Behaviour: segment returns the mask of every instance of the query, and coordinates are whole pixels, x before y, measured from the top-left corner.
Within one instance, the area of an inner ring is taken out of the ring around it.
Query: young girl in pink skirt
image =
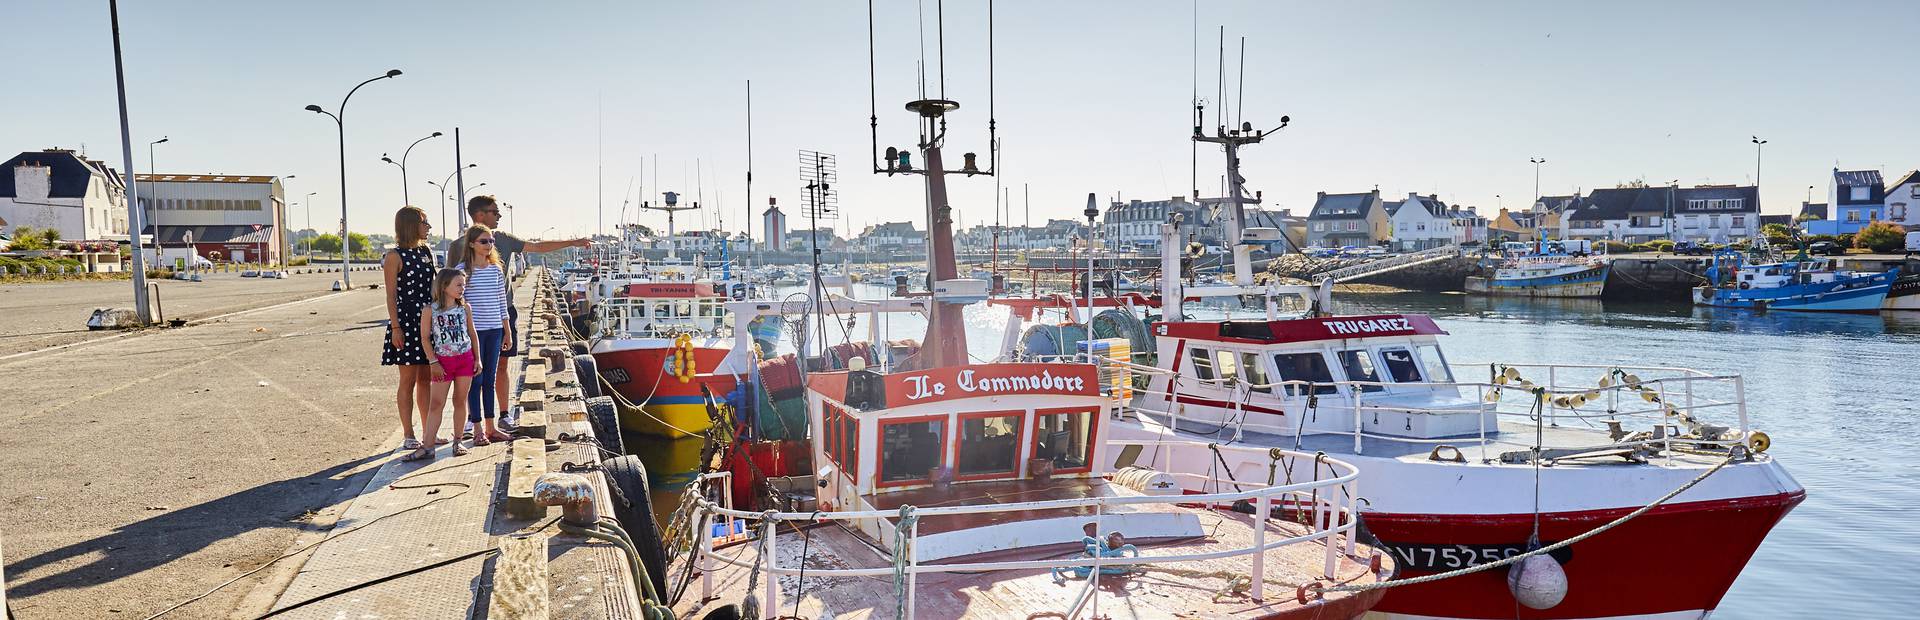
[[[442,410],[449,398],[454,402],[455,420],[464,419],[467,413],[467,396],[476,373],[477,359],[474,349],[477,338],[469,308],[464,299],[466,276],[460,269],[440,269],[434,278],[432,292],[433,304],[422,313],[421,333],[426,336],[425,350],[429,365],[431,381],[430,405],[423,416],[424,445],[402,459],[409,461],[433,459]],[[453,456],[463,456],[469,451],[460,441],[459,423],[451,425],[453,432]]]

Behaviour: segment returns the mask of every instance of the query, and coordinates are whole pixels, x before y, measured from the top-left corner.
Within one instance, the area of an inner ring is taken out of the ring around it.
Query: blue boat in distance
[[[1803,255],[1784,262],[1743,265],[1739,253],[1723,251],[1716,254],[1707,275],[1711,284],[1695,288],[1695,304],[1706,306],[1774,310],[1876,313],[1881,310],[1892,284],[1899,276],[1899,268],[1880,273],[1853,272],[1830,268],[1822,261],[1810,260]]]
[[[1605,258],[1586,256],[1591,247],[1590,241],[1549,241],[1542,243],[1509,242],[1503,249],[1505,256],[1492,264],[1491,276],[1471,276],[1466,279],[1465,288],[1469,294],[1496,296],[1574,298],[1597,298],[1603,296],[1611,265]]]

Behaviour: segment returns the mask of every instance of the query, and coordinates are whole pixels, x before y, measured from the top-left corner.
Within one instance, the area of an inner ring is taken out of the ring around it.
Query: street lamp
[[[383,153],[381,160],[387,163],[393,164],[399,167],[401,171],[403,183],[403,203],[408,206],[412,205],[408,188],[406,165],[407,160],[413,147],[426,140],[443,135],[442,133],[436,131],[430,135],[414,141],[403,153],[403,157],[399,162],[395,162]]]
[[[155,241],[155,263],[158,264],[161,260],[163,249],[158,219],[159,201],[157,179],[154,164],[154,147],[159,144],[168,142],[171,137],[164,136],[159,140],[149,143],[149,175],[155,175],[154,193],[150,198],[148,208],[148,215],[149,225],[153,226]]]
[[[464,205],[468,197],[467,194],[472,192],[483,186],[487,185],[487,183],[483,182],[471,187],[466,188],[460,196],[460,204]]]
[[[347,211],[347,188],[344,134],[344,114],[345,108],[352,95],[361,87],[378,80],[397,77],[403,73],[397,69],[391,69],[383,75],[363,81],[348,92],[338,109],[338,113],[330,113],[317,105],[308,105],[303,109],[325,115],[336,121],[339,144],[339,152],[342,214],[340,224],[341,237],[343,246],[341,259],[342,271],[342,289],[351,289],[350,278],[350,252]]]
[[[1548,161],[1540,157],[1529,158],[1530,163],[1534,164],[1536,168],[1535,183],[1535,194],[1537,204],[1541,195],[1539,187],[1540,183],[1540,173],[1541,165]]]
[[[459,174],[461,170],[477,167],[477,163],[470,163],[465,166],[457,169],[437,184],[431,181],[427,181],[430,185],[434,185],[441,193],[441,204],[440,206],[442,225],[443,230],[451,230],[446,228],[447,224],[445,208],[447,195],[446,191],[448,183],[450,183],[454,176]],[[443,233],[443,237],[447,236]]]
[[[1756,136],[1752,136],[1751,141],[1756,147],[1756,167],[1754,179],[1754,183],[1756,190],[1756,201],[1758,198],[1758,190],[1760,178],[1761,164],[1761,147],[1769,141],[1760,139]],[[1756,212],[1759,205],[1756,204]]]
[[[307,244],[306,253],[310,261],[313,240],[317,235],[317,231],[314,231],[311,226],[311,220],[312,200],[313,196],[317,195],[317,191],[308,193],[304,202],[306,215],[306,227],[312,234],[307,237]]]

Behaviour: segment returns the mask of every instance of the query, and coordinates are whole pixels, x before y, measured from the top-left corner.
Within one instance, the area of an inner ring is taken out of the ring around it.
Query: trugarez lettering
[[[1409,332],[1414,330],[1409,319],[1405,318],[1380,318],[1361,320],[1327,320],[1321,322],[1330,332],[1336,334],[1364,334],[1394,332]]]

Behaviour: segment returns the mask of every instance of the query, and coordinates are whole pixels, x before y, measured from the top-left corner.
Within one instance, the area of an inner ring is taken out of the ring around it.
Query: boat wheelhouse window
[[[1221,379],[1233,379],[1237,377],[1238,373],[1238,365],[1235,352],[1222,350],[1216,352],[1216,369]]]
[[[1093,448],[1093,409],[1070,410],[1036,410],[1034,458],[1052,460],[1055,473],[1070,473],[1090,471]]]
[[[879,480],[881,484],[898,484],[930,480],[931,469],[941,465],[945,451],[946,417],[942,415],[929,418],[919,418],[881,422]]]
[[[1202,381],[1211,381],[1215,380],[1211,351],[1199,348],[1191,349],[1190,357],[1194,370],[1195,377]]]
[[[1381,358],[1392,381],[1399,383],[1418,383],[1427,381],[1412,351],[1404,348],[1387,348],[1380,351]]]
[[[1241,366],[1244,370],[1242,376],[1247,383],[1251,385],[1252,392],[1271,393],[1271,387],[1267,386],[1270,380],[1266,371],[1257,353],[1246,352],[1241,354]]]
[[[690,300],[682,300],[674,303],[674,318],[687,318],[693,316],[693,312],[694,302]]]
[[[842,473],[850,478],[854,477],[858,468],[858,419],[835,404],[825,404],[823,419],[823,441],[828,458],[834,462]]]
[[[1370,352],[1364,349],[1340,351],[1336,354],[1348,381],[1365,382],[1379,382],[1379,377],[1375,371]],[[1363,391],[1380,391],[1384,387],[1377,385],[1368,385],[1363,387]]]
[[[1454,380],[1439,347],[1437,344],[1419,345],[1417,349],[1420,360],[1424,363],[1427,380],[1433,382],[1449,383]]]
[[[959,442],[957,448],[957,477],[993,477],[997,475],[1014,475],[1017,471],[1017,459],[1021,448],[1019,440],[1023,419],[1022,412],[1005,412],[962,416],[959,425]]]
[[[1273,356],[1281,380],[1318,383],[1311,389],[1314,394],[1333,394],[1338,392],[1337,386],[1333,385],[1334,378],[1322,352],[1314,352],[1277,354]],[[1294,396],[1308,392],[1304,386],[1292,385],[1287,387],[1286,394]]]
[[[666,301],[659,301],[654,303],[654,310],[652,314],[653,318],[667,318],[671,316],[670,311],[670,303]]]

